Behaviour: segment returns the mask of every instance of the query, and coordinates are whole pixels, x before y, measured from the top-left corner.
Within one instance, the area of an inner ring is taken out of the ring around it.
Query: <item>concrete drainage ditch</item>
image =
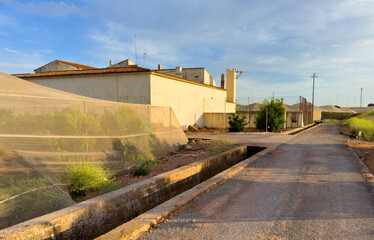
[[[100,236],[126,222],[189,189],[240,162],[260,152],[265,149],[264,147],[250,146],[241,146],[231,150],[159,175],[92,199],[87,200],[64,209],[36,218],[0,231],[0,239],[91,239]]]

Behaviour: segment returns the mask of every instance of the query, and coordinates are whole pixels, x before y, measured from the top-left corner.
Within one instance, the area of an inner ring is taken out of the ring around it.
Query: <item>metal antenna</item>
[[[136,65],[137,63],[137,54],[136,41],[136,35],[134,35],[134,45],[135,51]]]

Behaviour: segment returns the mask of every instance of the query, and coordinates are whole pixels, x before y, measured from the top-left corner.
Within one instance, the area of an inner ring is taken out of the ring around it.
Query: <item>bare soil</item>
[[[116,173],[113,177],[114,182],[123,186],[130,185],[147,179],[152,177],[178,168],[203,159],[212,155],[206,151],[207,146],[214,140],[198,139],[191,139],[185,146],[177,151],[171,152],[157,161],[157,165],[153,167],[150,171],[148,175],[142,176],[134,176],[135,169],[129,169],[121,171]],[[75,199],[73,200],[77,202],[81,202],[94,197],[102,194],[100,193],[89,191],[86,192],[86,196]],[[237,145],[232,145],[233,147]]]
[[[134,176],[134,169],[126,170],[122,171],[118,173],[114,176],[114,180],[123,184],[124,185],[129,185],[152,177],[172,170],[189,164],[203,159],[211,155],[204,149],[212,142],[212,140],[194,139],[188,142],[188,144],[178,151],[170,153],[157,161],[157,166],[153,167],[148,175],[144,176]]]
[[[370,142],[362,140],[354,139],[347,139],[347,143],[361,160],[362,160],[369,169],[372,174],[374,174],[374,142]]]

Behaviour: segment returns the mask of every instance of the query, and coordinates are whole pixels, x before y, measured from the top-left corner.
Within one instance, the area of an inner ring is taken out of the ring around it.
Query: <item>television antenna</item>
[[[249,73],[247,71],[243,71],[237,70],[236,73],[238,74],[239,72],[239,75],[237,75],[236,79],[237,77],[237,79],[242,76],[243,73]]]

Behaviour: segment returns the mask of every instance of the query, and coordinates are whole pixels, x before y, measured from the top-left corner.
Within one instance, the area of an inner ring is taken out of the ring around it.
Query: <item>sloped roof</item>
[[[77,63],[70,62],[61,60],[54,60],[62,63],[63,63],[79,68],[83,70],[90,69],[98,69],[98,68],[90,66]]]
[[[94,69],[98,69],[95,67],[90,66],[77,63],[70,62],[56,59],[57,60],[55,60],[44,65],[34,70],[36,72],[40,69],[44,67],[53,63],[57,62],[65,64],[78,68],[78,70],[83,70]]]
[[[100,68],[85,70],[71,70],[67,71],[49,72],[40,73],[18,74],[12,75],[21,78],[45,77],[54,76],[59,76],[78,75],[82,75],[101,74],[120,73],[141,72],[151,72],[151,70],[143,68],[136,66],[129,66],[131,67],[111,68]]]

